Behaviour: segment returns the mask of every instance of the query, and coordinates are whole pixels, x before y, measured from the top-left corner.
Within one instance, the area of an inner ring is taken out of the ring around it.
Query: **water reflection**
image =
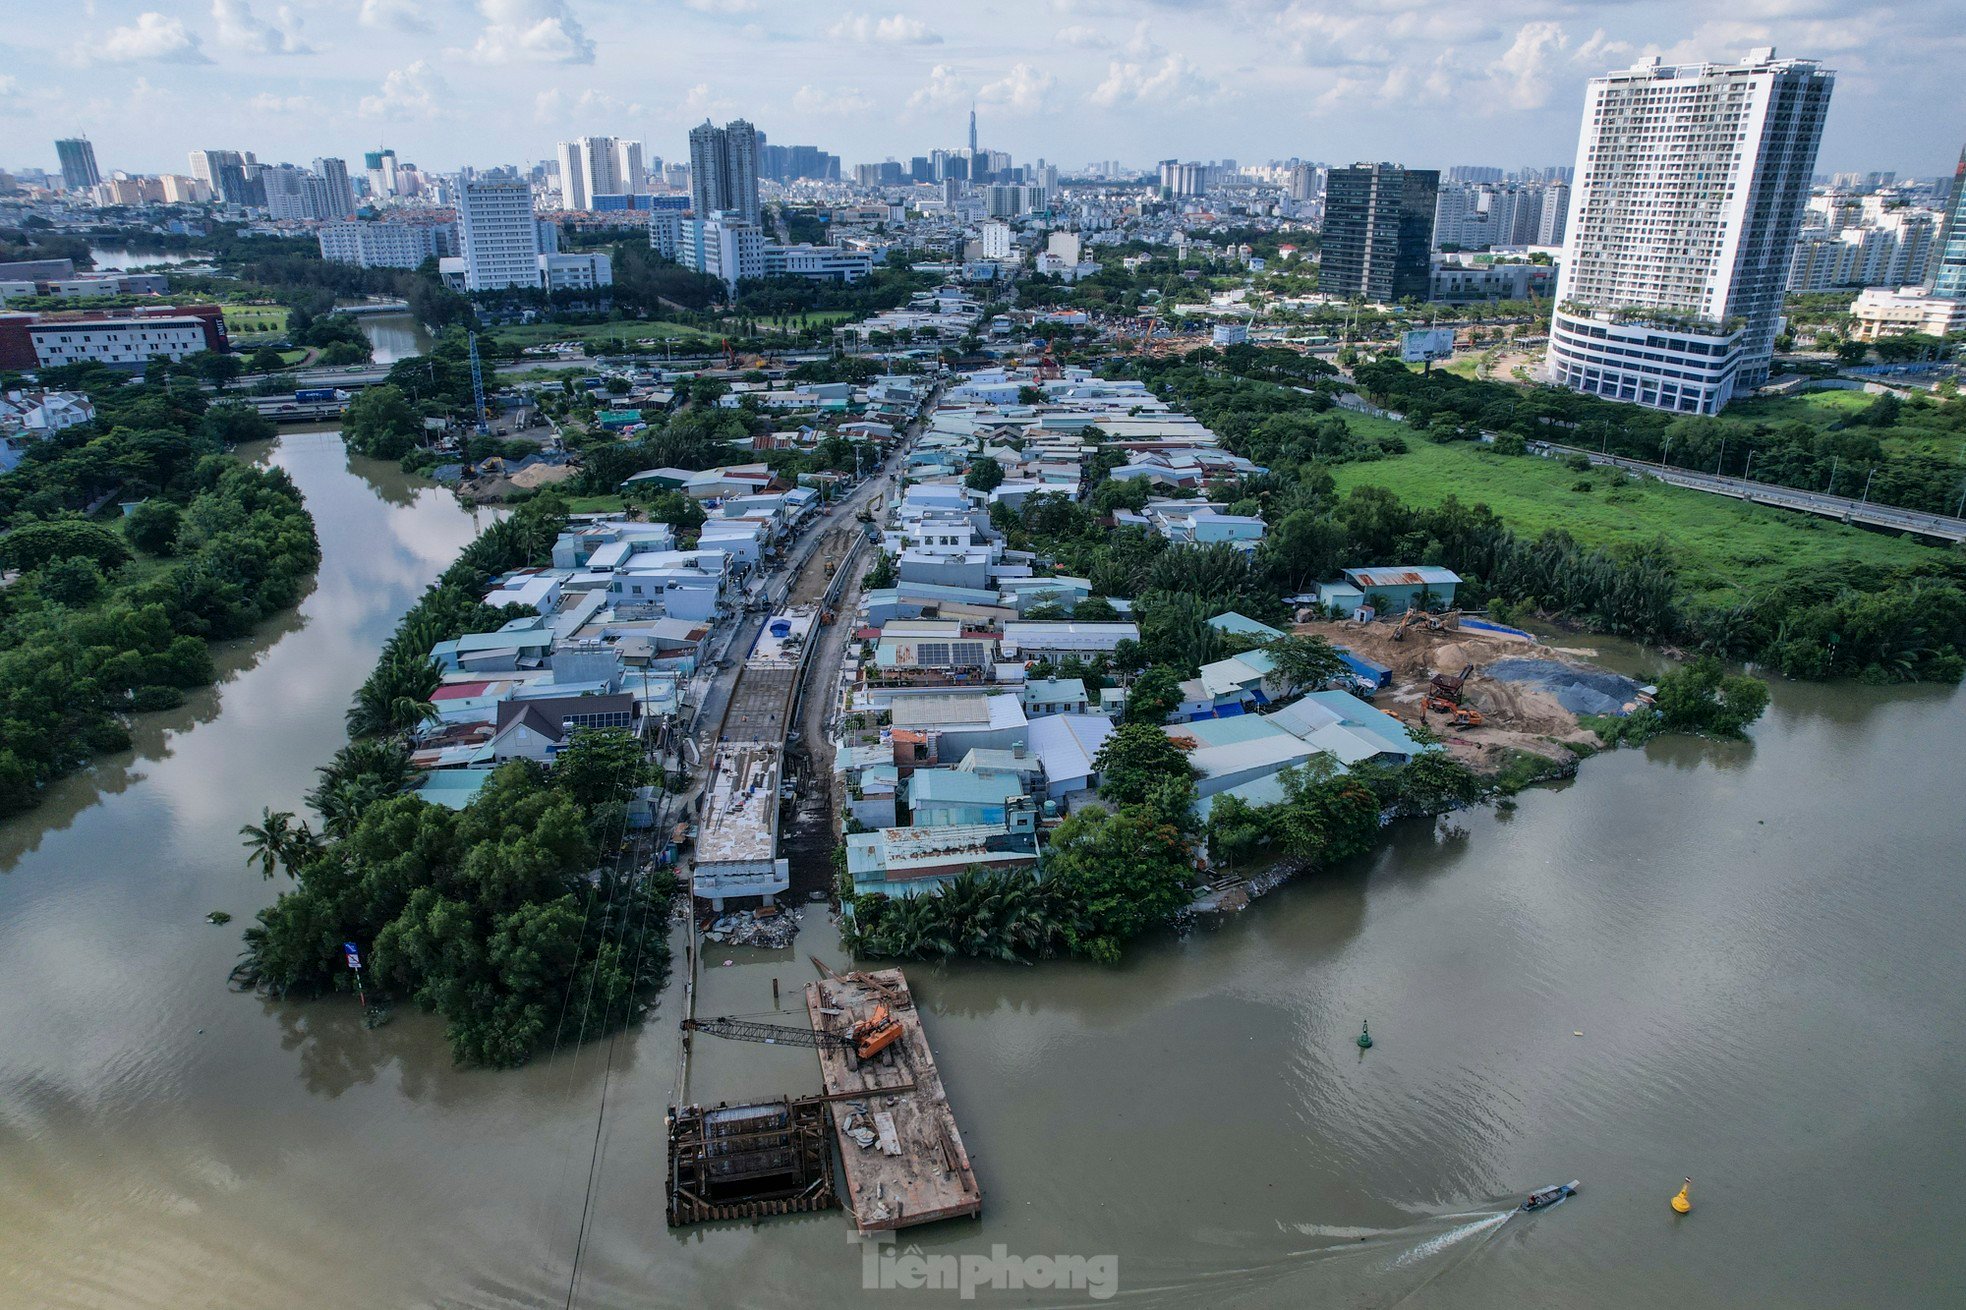
[[[91,244],[88,251],[95,271],[125,271],[153,266],[173,266],[192,262],[207,256],[174,251],[137,250],[127,246]]]
[[[361,314],[356,320],[370,341],[372,362],[379,364],[393,364],[403,359],[428,354],[434,346],[436,340],[412,314]]]

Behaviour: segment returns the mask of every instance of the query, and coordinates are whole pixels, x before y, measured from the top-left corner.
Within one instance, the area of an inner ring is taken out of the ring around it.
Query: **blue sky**
[[[1756,44],[1821,61],[1839,72],[1820,168],[1950,172],[1966,133],[1966,0],[1332,0],[992,0],[986,4],[822,4],[751,0],[0,0],[0,166],[54,165],[53,137],[86,131],[105,170],[184,171],[189,148],[243,148],[276,162],[393,146],[402,159],[437,169],[549,158],[555,140],[586,133],[639,137],[655,155],[679,157],[692,122],[747,116],[778,143],[822,145],[855,164],[961,144],[969,105],[977,103],[983,144],[1072,166],[1105,157],[1142,165],[1160,158],[1390,158],[1416,166],[1571,162],[1584,79],[1649,52],[1674,60],[1734,59]]]

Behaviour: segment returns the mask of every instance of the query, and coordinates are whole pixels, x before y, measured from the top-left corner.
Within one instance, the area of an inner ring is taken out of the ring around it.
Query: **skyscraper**
[[[563,209],[585,211],[595,208],[594,197],[601,195],[641,194],[644,190],[641,142],[602,136],[589,136],[558,144],[557,155]]]
[[[92,144],[86,137],[58,139],[55,143],[58,154],[65,190],[73,192],[94,188],[101,180]]]
[[[393,149],[382,149],[377,151],[365,153],[364,162],[370,188],[371,195],[377,198],[396,195],[398,190],[397,167],[397,156]]]
[[[327,189],[331,217],[344,217],[354,212],[356,207],[352,183],[344,160],[332,157],[318,158],[314,161],[314,170],[324,179]]]
[[[978,137],[976,113],[973,105],[969,114],[968,127],[968,147],[970,156],[973,160],[978,153]]]
[[[758,185],[759,135],[750,123],[736,119],[720,129],[707,121],[690,131],[692,205],[697,218],[705,218],[715,212],[730,213],[756,224],[761,218]]]
[[[214,191],[218,192],[220,170],[227,166],[240,167],[244,162],[244,157],[240,152],[232,150],[213,150],[206,149],[189,151],[189,162],[192,176],[212,187]]]
[[[1775,60],[1773,48],[1757,48],[1735,64],[1662,65],[1656,56],[1589,82],[1548,352],[1549,379],[1569,388],[1674,412],[1711,414],[1768,377],[1790,259],[1802,218],[1835,75],[1812,61]]]
[[[467,181],[460,189],[459,220],[467,290],[474,291],[496,290],[514,286],[535,287],[541,285],[540,264],[541,245],[539,225],[533,211],[530,184],[523,180],[500,180]]]
[[[1319,289],[1324,292],[1388,303],[1410,297],[1423,300],[1429,295],[1432,236],[1439,182],[1438,170],[1410,170],[1392,163],[1361,163],[1348,168],[1332,168],[1327,175]]]
[[[1952,299],[1966,299],[1966,149],[1962,149],[1946,208],[1944,224],[1928,278],[1933,294]]]

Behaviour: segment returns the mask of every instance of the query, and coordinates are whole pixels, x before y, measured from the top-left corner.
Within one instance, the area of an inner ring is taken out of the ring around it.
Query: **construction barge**
[[[670,1227],[816,1211],[846,1204],[861,1235],[981,1214],[981,1193],[905,978],[898,969],[839,975],[821,965],[825,978],[804,988],[810,1029],[728,1018],[684,1021],[686,1044],[696,1033],[773,1044],[811,1046],[818,1054],[824,1088],[821,1095],[737,1105],[672,1107],[668,1117],[668,1223]],[[837,1142],[841,1166],[836,1172],[832,1150]],[[846,1182],[844,1198],[836,1181],[840,1173]]]
[[[981,1213],[981,1192],[905,978],[899,969],[827,977],[805,985],[806,1003],[813,1031],[845,1034],[879,1027],[883,1020],[899,1024],[901,1035],[872,1060],[860,1060],[846,1044],[820,1044],[818,1051],[827,1100],[831,1102],[847,1188],[846,1202],[858,1231],[864,1235]]]

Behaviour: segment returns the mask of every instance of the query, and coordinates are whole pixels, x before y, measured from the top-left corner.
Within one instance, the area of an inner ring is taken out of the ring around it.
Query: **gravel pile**
[[[1553,695],[1564,708],[1578,715],[1623,715],[1634,700],[1639,684],[1632,679],[1613,673],[1550,660],[1521,658],[1500,660],[1486,666],[1482,672],[1491,678]]]

